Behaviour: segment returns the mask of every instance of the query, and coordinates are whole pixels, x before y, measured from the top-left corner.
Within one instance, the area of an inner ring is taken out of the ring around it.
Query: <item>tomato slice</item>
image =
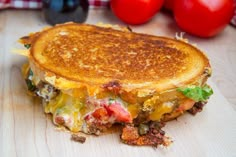
[[[123,122],[130,123],[132,122],[132,118],[130,113],[123,108],[120,104],[116,103],[112,104],[108,106],[107,105],[107,110],[112,113],[112,116],[113,114],[118,122]]]

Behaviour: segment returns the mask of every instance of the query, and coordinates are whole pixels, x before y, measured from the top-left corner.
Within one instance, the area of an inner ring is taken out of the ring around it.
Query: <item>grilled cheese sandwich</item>
[[[208,59],[200,50],[193,46],[182,41],[168,38],[148,35],[121,30],[90,25],[86,24],[66,23],[42,30],[41,32],[34,33],[20,39],[20,42],[28,48],[28,51],[23,53],[29,58],[29,64],[23,66],[23,75],[25,79],[29,90],[35,95],[42,98],[45,112],[53,115],[54,124],[65,127],[74,132],[83,132],[89,134],[98,134],[104,132],[114,124],[118,123],[123,125],[123,130],[121,138],[124,143],[135,145],[168,145],[168,139],[163,133],[160,126],[164,122],[178,117],[186,111],[190,111],[194,108],[196,104],[205,104],[212,93],[212,89],[206,84],[207,79],[211,74],[211,68]],[[154,129],[157,134],[152,134]]]

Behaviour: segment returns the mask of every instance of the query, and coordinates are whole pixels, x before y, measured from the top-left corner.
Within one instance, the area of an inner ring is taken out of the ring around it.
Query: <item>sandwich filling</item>
[[[122,124],[123,128],[121,137],[123,142],[132,145],[150,145],[154,146],[161,145],[169,145],[170,141],[168,137],[165,136],[165,132],[160,129],[164,126],[164,122],[175,118],[187,111],[193,114],[195,114],[203,109],[202,108],[213,91],[208,85],[201,81],[194,85],[170,90],[160,93],[130,93],[122,91],[122,90],[118,82],[111,82],[102,86],[103,91],[96,95],[90,96],[85,88],[65,90],[59,90],[49,83],[41,80],[30,68],[29,64],[25,64],[22,69],[22,70],[28,89],[33,95],[41,98],[43,103],[45,113],[51,114],[53,118],[53,123],[60,127],[64,127],[73,132],[82,132],[88,134],[93,134],[98,135],[111,127],[114,123]],[[206,69],[206,73],[202,76],[207,77],[210,75],[210,71]],[[206,79],[202,79],[203,82]]]

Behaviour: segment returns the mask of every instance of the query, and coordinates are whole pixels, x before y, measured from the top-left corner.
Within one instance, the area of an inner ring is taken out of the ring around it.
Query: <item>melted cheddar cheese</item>
[[[168,91],[150,96],[150,94],[130,93],[126,92],[119,95],[115,95],[109,92],[110,91],[99,90],[99,93],[90,91],[85,87],[79,87],[81,88],[74,89],[60,90],[59,94],[54,98],[48,102],[45,103],[44,108],[45,113],[49,113],[53,115],[53,121],[56,125],[60,126],[64,126],[74,132],[82,131],[85,123],[85,116],[92,113],[95,108],[91,108],[87,102],[90,97],[96,101],[101,101],[110,99],[114,99],[120,102],[124,109],[131,115],[132,119],[139,117],[144,111],[147,115],[146,120],[159,121],[166,115],[164,114],[172,113],[179,105],[176,100],[185,98],[179,93],[176,90]],[[28,63],[22,67],[22,74],[26,79],[30,69]],[[37,76],[33,75],[32,78],[32,82],[37,85],[40,81]],[[90,96],[91,93],[96,93],[96,95]],[[97,90],[94,88],[95,92]]]

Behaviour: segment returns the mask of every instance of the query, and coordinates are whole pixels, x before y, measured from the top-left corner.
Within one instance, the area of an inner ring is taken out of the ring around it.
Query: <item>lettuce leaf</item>
[[[24,47],[28,49],[31,47],[31,44],[24,44]]]
[[[179,88],[176,90],[180,92],[187,97],[197,102],[202,101],[206,101],[213,93],[213,91],[211,87],[207,85],[204,85],[203,87],[192,85],[190,86]]]

